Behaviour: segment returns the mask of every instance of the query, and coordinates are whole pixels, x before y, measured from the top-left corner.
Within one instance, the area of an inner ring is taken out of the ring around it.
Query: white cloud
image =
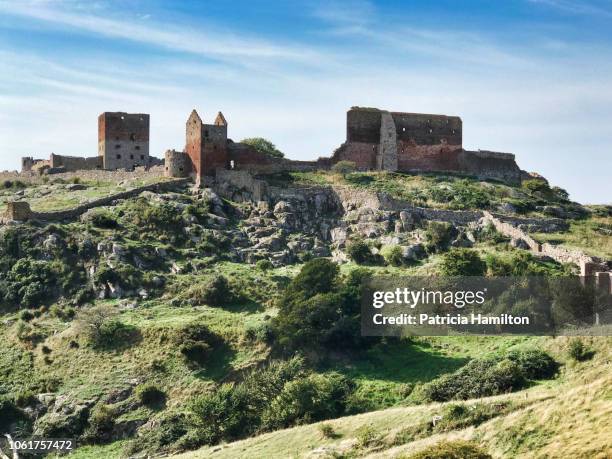
[[[319,42],[315,49],[309,44],[278,45],[239,34],[237,45],[223,42],[214,61],[205,58],[218,39],[214,32],[186,29],[180,24],[166,24],[162,35],[145,36],[155,24],[103,18],[111,22],[110,33],[92,12],[58,11],[55,4],[43,3],[43,19],[25,13],[19,17],[55,27],[67,25],[97,36],[116,38],[128,34],[124,28],[137,27],[137,40],[175,52],[162,56],[132,53],[128,59],[111,49],[75,57],[54,58],[23,49],[0,49],[0,138],[0,168],[16,168],[22,155],[46,156],[51,152],[90,155],[96,153],[96,116],[104,110],[151,113],[151,153],[161,157],[165,149],[184,147],[184,122],[193,107],[209,120],[221,109],[228,119],[230,136],[236,140],[258,135],[270,138],[293,159],[309,159],[329,154],[345,139],[345,112],[351,105],[365,105],[403,111],[457,114],[464,119],[464,140],[466,148],[486,148],[515,152],[522,168],[539,171],[583,201],[600,201],[610,195],[605,176],[612,167],[608,146],[612,144],[612,112],[612,63],[601,60],[610,50],[606,43],[577,47],[544,35],[526,45],[505,43],[501,38],[471,31],[406,26],[404,22],[381,24],[376,12],[348,16],[337,21],[325,20],[326,27],[315,31],[331,40]],[[321,56],[325,61],[292,60],[296,49],[308,56]],[[183,45],[180,37],[211,41],[199,48],[198,41]],[[341,39],[359,46],[342,46]]]

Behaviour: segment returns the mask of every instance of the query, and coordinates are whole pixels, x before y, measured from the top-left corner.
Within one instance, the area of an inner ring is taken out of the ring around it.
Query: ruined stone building
[[[382,170],[404,172],[449,172],[464,173],[484,178],[496,179],[512,182],[521,181],[522,172],[516,163],[514,154],[485,151],[467,151],[462,148],[462,119],[454,116],[393,112],[370,108],[352,107],[347,114],[347,130],[346,141],[334,152],[332,163],[342,160],[354,161],[360,170]]]
[[[311,161],[296,161],[268,156],[247,145],[228,140],[228,123],[220,111],[213,124],[205,124],[194,109],[186,123],[186,142],[184,151],[167,150],[165,157],[165,174],[174,177],[194,176],[198,181],[207,176],[214,176],[216,169],[232,169],[260,173],[328,169],[341,160],[354,162],[358,170],[381,170],[401,172],[426,172],[463,173],[486,179],[495,179],[517,184],[527,174],[516,165],[514,154],[485,151],[467,151],[462,148],[462,119],[454,116],[392,112],[371,108],[352,107],[347,114],[346,141],[329,157]]]
[[[98,116],[98,155],[102,160],[102,167],[107,170],[124,169],[130,170],[137,166],[149,166],[149,114],[130,114],[122,112],[104,112]]]
[[[98,155],[89,157],[81,157],[61,155],[51,153],[48,160],[29,157],[22,158],[21,165],[22,172],[45,172],[50,173],[83,170],[100,169],[113,170],[122,169],[131,170],[135,167],[142,166],[148,167],[160,163],[158,159],[149,156],[149,114],[130,114],[122,112],[104,112],[98,116]]]
[[[219,111],[212,125],[205,123],[194,108],[186,123],[186,137],[184,151],[167,150],[165,154],[165,175],[171,177],[182,177],[193,176],[199,183],[203,178],[214,176],[217,169],[226,169],[245,170],[255,173],[268,173],[286,170],[315,170],[318,166],[316,161],[294,161],[281,158],[274,158],[260,152],[248,145],[235,142],[228,138],[228,124],[223,114]]]

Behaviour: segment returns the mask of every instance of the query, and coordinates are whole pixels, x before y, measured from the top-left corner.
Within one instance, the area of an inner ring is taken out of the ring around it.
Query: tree
[[[343,160],[338,162],[332,166],[332,171],[333,171],[340,174],[344,177],[348,174],[355,171],[356,169],[356,163],[352,161]]]
[[[277,149],[275,145],[270,141],[264,138],[258,137],[251,138],[247,138],[243,139],[240,143],[246,144],[252,147],[259,152],[265,154],[274,158],[284,158],[284,153]]]

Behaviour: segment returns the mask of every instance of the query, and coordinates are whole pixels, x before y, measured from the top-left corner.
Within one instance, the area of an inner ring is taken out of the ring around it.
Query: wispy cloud
[[[544,5],[568,13],[582,15],[588,15],[601,17],[612,18],[612,4],[606,0],[599,2],[595,2],[588,0],[528,0],[530,3]]]
[[[312,48],[295,45],[279,45],[253,37],[237,36],[226,30],[218,30],[207,26],[208,32],[192,29],[186,26],[176,27],[166,23],[154,23],[149,20],[138,22],[118,19],[82,11],[82,4],[77,8],[61,8],[57,2],[36,1],[15,1],[5,0],[0,2],[0,13],[36,20],[68,27],[108,37],[117,38],[159,46],[166,49],[194,54],[206,57],[226,59],[279,59],[307,63],[320,63],[324,56]]]
[[[330,0],[325,2],[315,4],[312,10],[313,17],[323,20],[327,22],[347,26],[362,26],[374,22],[376,17],[376,8],[369,0],[358,0],[346,1]]]

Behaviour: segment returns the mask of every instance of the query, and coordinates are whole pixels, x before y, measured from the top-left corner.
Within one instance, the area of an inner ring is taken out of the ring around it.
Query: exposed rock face
[[[45,415],[37,419],[34,425],[34,436],[52,438],[70,438],[80,436],[83,432],[86,426],[90,410],[94,404],[95,400],[80,402],[75,401],[64,395],[55,397],[51,396],[41,399],[41,402],[47,406],[47,410]]]

